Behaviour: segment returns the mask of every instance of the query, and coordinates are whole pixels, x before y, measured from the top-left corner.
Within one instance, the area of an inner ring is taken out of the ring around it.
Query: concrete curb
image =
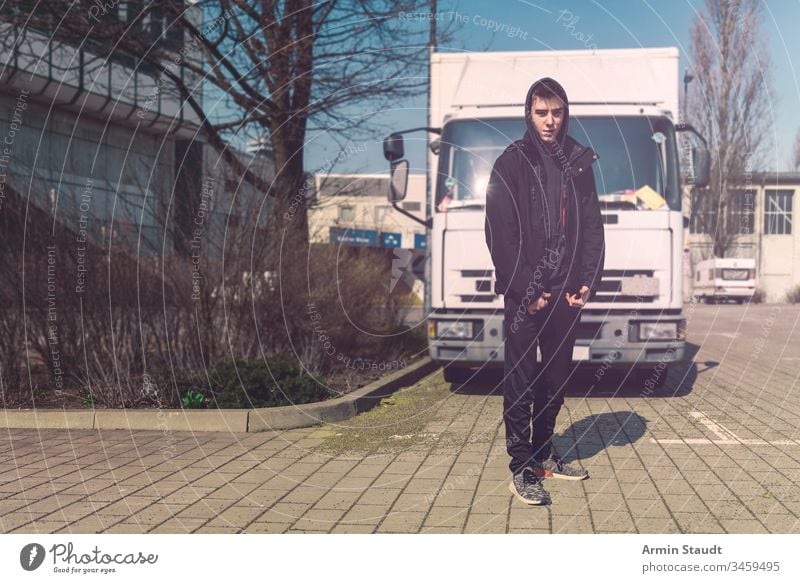
[[[249,410],[248,432],[266,431],[280,429],[291,429],[341,421],[348,419],[375,406],[381,399],[401,388],[411,385],[439,367],[429,356],[420,361],[380,379],[342,397],[327,401],[303,405]]]
[[[144,410],[133,409],[59,410],[40,409],[14,410],[0,409],[0,429],[19,429],[23,428],[80,430],[93,429],[106,429],[212,432],[255,432],[298,428],[346,420],[373,407],[383,398],[401,388],[411,385],[436,369],[438,365],[428,356],[420,361],[380,379],[342,397],[326,401],[293,406],[252,409],[188,410],[180,409]]]

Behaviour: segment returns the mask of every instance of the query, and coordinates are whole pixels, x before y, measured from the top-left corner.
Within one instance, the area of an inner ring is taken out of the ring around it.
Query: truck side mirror
[[[710,173],[710,154],[708,148],[698,148],[696,147],[692,149],[692,158],[694,173],[694,186],[698,188],[703,188],[709,185]]]
[[[383,140],[383,151],[385,159],[392,163],[403,158],[404,154],[404,144],[402,135],[396,134],[391,134]]]
[[[406,160],[400,160],[391,163],[391,168],[390,185],[388,197],[389,202],[395,203],[403,200],[406,196],[408,178],[409,162]]]

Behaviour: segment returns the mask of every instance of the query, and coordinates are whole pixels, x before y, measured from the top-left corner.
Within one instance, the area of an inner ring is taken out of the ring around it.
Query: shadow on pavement
[[[699,374],[717,366],[719,363],[712,361],[695,363],[694,360],[700,348],[697,344],[687,343],[683,360],[669,366],[667,377],[662,386],[652,382],[661,373],[617,367],[610,367],[602,364],[580,365],[574,370],[567,384],[566,397],[606,398],[613,397],[631,398],[644,397],[654,398],[681,397],[689,395],[692,391]],[[501,368],[485,368],[474,369],[469,380],[464,383],[451,383],[450,390],[455,393],[467,395],[490,396],[502,396],[503,372]],[[542,376],[536,382],[542,382]],[[704,367],[698,370],[698,365]]]
[[[615,411],[596,414],[577,421],[562,431],[557,431],[553,437],[554,449],[567,463],[578,460],[585,460],[594,456],[607,448],[625,446],[634,443],[642,438],[647,430],[647,419],[632,411]]]

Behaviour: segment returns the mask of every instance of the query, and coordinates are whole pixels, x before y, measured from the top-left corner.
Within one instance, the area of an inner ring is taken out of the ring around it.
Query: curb
[[[416,382],[439,367],[429,356],[420,361],[375,381],[342,397],[326,401],[281,407],[250,409],[223,409],[195,411],[179,409],[141,410],[136,409],[56,410],[49,409],[0,410],[0,429],[19,429],[116,430],[120,429],[133,430],[183,431],[202,432],[258,432],[299,428],[346,420],[375,406],[382,398]]]

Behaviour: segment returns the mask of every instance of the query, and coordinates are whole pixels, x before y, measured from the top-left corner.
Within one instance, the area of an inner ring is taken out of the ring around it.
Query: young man
[[[568,135],[569,105],[565,91],[554,79],[542,78],[530,87],[525,104],[526,132],[524,138],[511,144],[495,162],[487,192],[485,234],[496,272],[495,292],[504,296],[505,359],[504,364],[504,419],[512,480],[508,488],[525,504],[550,504],[550,498],[541,481],[546,477],[576,480],[588,478],[588,473],[575,465],[568,465],[552,451],[552,437],[570,369],[579,313],[601,281],[604,259],[604,230],[591,166],[597,156]],[[537,341],[542,353],[541,371],[537,361]]]

